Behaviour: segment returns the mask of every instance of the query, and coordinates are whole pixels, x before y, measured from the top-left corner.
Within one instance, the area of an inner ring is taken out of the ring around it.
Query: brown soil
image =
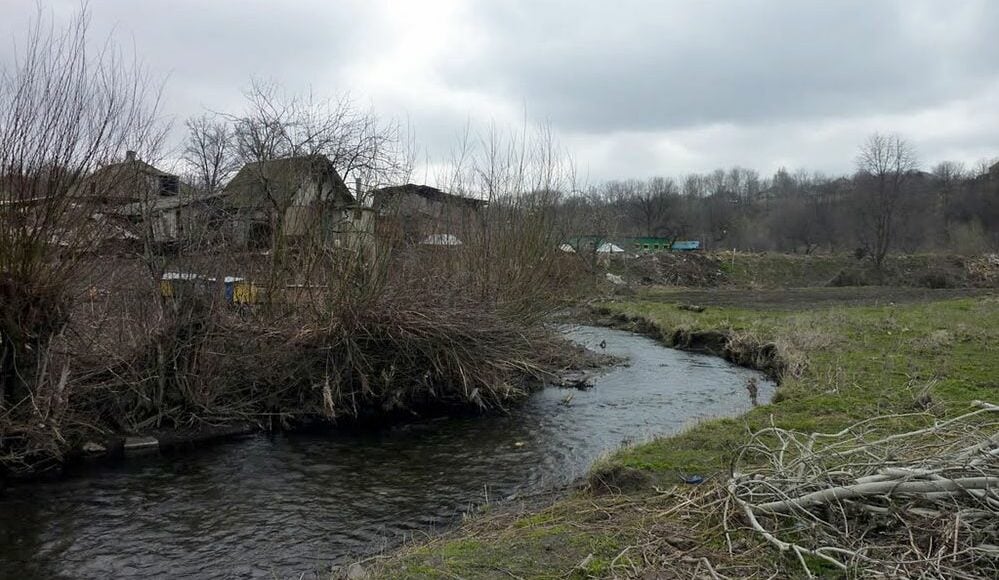
[[[633,299],[658,302],[674,302],[708,307],[717,306],[779,310],[799,310],[822,306],[876,306],[897,303],[916,303],[966,297],[996,294],[996,289],[968,288],[935,289],[908,287],[883,287],[865,286],[861,287],[825,287],[758,290],[749,291],[742,289],[682,289],[643,293]]]
[[[728,276],[722,267],[721,263],[714,255],[705,253],[661,253],[639,256],[621,263],[621,272],[628,280],[632,280],[641,285],[657,285],[691,287],[713,287],[728,284]]]

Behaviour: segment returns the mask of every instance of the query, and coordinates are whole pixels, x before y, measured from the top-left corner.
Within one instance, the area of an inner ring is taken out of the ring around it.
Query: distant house
[[[671,247],[672,251],[697,251],[701,249],[701,242],[697,240],[687,240],[683,241],[674,241]]]
[[[414,242],[425,240],[429,236],[439,236],[460,234],[478,223],[477,214],[487,204],[484,200],[454,195],[426,185],[407,184],[376,189],[370,192],[373,207],[378,215],[378,228],[380,236]]]
[[[214,195],[203,196],[187,192],[178,195],[162,196],[145,201],[139,201],[123,205],[111,210],[108,214],[123,219],[134,226],[130,230],[144,229],[138,233],[145,239],[158,243],[187,242],[201,239],[210,233],[213,225],[217,225],[217,219],[212,217],[218,215],[217,202],[220,196]]]
[[[421,245],[436,246],[459,246],[463,244],[462,240],[451,234],[433,234],[423,239],[420,243]]]
[[[223,205],[228,215],[227,232],[235,245],[255,249],[269,249],[275,232],[286,241],[296,243],[306,239],[329,240],[334,234],[338,226],[351,218],[347,211],[354,203],[354,198],[330,160],[322,155],[308,155],[255,162],[245,165],[223,190]]]
[[[136,151],[127,151],[124,161],[103,166],[81,181],[81,185],[72,193],[83,202],[96,206],[114,206],[181,194],[186,188],[178,176],[161,170],[137,158]]]
[[[138,158],[135,151],[127,151],[123,161],[103,166],[84,179],[73,194],[81,208],[100,223],[120,232],[116,237],[131,239],[149,239],[157,244],[184,241],[203,229],[204,216],[201,210],[204,200],[176,175],[162,170]]]
[[[670,238],[658,237],[647,236],[649,237],[638,237],[626,238],[622,240],[622,244],[627,248],[636,253],[655,253],[670,250],[674,241]]]

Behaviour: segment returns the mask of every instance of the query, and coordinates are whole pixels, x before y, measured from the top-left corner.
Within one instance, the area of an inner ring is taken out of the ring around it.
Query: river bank
[[[767,306],[747,295],[752,310],[727,305],[693,309],[682,292],[660,291],[657,296],[600,304],[597,313],[655,328],[664,336],[674,336],[678,331],[719,333],[747,344],[774,344],[784,362],[781,383],[773,403],[757,407],[739,418],[707,421],[671,437],[632,446],[607,456],[590,471],[591,486],[540,510],[512,506],[501,515],[469,522],[457,530],[364,563],[373,577],[565,577],[717,574],[730,577],[798,573],[801,569],[794,556],[773,549],[735,514],[719,512],[728,466],[751,433],[773,425],[802,432],[835,431],[860,420],[888,412],[908,415],[890,425],[895,432],[965,412],[974,400],[993,400],[997,397],[999,304],[994,295],[959,298],[944,296],[905,303],[837,303],[808,308],[798,297],[791,308],[777,297]],[[681,483],[693,473],[707,480],[699,486]],[[813,572],[821,572],[823,564],[812,562]]]
[[[295,416],[289,413],[275,413],[253,418],[217,416],[214,420],[174,426],[151,427],[140,431],[98,432],[67,450],[58,461],[48,462],[46,469],[17,473],[0,474],[0,494],[6,485],[22,485],[34,482],[52,482],[81,473],[94,473],[94,469],[103,466],[112,468],[121,463],[158,453],[177,455],[262,433],[332,433],[393,427],[450,417],[480,417],[505,413],[519,405],[533,393],[548,387],[572,391],[591,388],[594,374],[624,361],[619,357],[585,348],[566,339],[553,329],[546,335],[544,350],[538,352],[536,366],[524,371],[514,369],[506,375],[506,381],[516,386],[512,396],[505,402],[506,408],[486,408],[472,401],[416,400],[413,405],[395,409],[376,406],[361,409],[360,413],[343,415],[334,420],[321,414]]]
[[[0,576],[15,575],[22,578],[155,576],[194,577],[230,574],[273,577],[328,577],[331,565],[350,562],[350,555],[398,546],[401,541],[459,524],[467,513],[511,503],[540,507],[571,491],[603,453],[710,417],[738,415],[751,406],[744,387],[749,378],[759,381],[761,400],[772,396],[774,386],[759,373],[734,366],[714,357],[667,349],[645,337],[606,328],[573,326],[560,328],[564,336],[603,355],[627,358],[629,362],[593,372],[590,390],[544,388],[505,413],[417,420],[382,428],[252,435],[237,441],[170,454],[150,454],[134,461],[93,469],[83,476],[47,485],[12,487],[0,502],[5,518],[0,525]]]

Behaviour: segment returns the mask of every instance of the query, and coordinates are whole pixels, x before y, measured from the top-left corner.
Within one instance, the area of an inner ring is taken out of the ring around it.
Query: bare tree
[[[833,229],[831,209],[827,199],[817,191],[799,191],[785,198],[772,214],[772,234],[777,241],[785,241],[790,246],[780,249],[789,249],[794,252],[801,250],[810,255],[823,242],[827,243],[834,237],[831,232]]]
[[[973,171],[974,176],[989,176],[992,168],[999,162],[999,157],[993,157],[991,158],[982,158],[975,163]]]
[[[684,196],[690,199],[702,197],[706,195],[706,186],[703,176],[696,174],[689,174],[683,177],[683,183],[682,192]]]
[[[949,244],[951,240],[951,231],[953,212],[952,206],[954,198],[962,182],[966,178],[967,172],[962,162],[944,161],[935,166],[932,173],[936,179],[939,193],[939,212],[942,220],[944,241]]]
[[[857,160],[857,185],[862,198],[862,209],[866,227],[862,236],[877,269],[881,268],[895,236],[894,223],[909,174],[917,168],[917,159],[915,149],[898,135],[875,133],[869,137],[861,147]]]
[[[206,115],[186,120],[185,124],[188,130],[188,138],[183,150],[183,159],[190,167],[199,189],[206,193],[217,193],[239,167],[234,140],[234,133],[230,124],[225,120]]]
[[[71,295],[70,284],[104,227],[97,210],[88,203],[88,189],[135,188],[137,176],[126,171],[103,176],[100,181],[90,179],[93,171],[117,159],[128,149],[151,153],[163,136],[162,126],[156,122],[159,94],[137,62],[121,54],[110,41],[94,52],[88,36],[89,20],[85,7],[62,29],[40,12],[30,26],[18,58],[0,73],[0,403],[35,395],[35,370],[45,368],[48,342],[64,328]]]
[[[400,125],[395,122],[384,122],[371,112],[358,108],[347,93],[328,99],[309,93],[302,95],[285,93],[278,84],[254,79],[244,93],[248,109],[242,114],[227,116],[233,122],[238,155],[242,162],[251,163],[283,157],[317,155],[326,156],[345,180],[359,179],[370,187],[392,183],[401,175],[408,174],[410,159],[403,150]]]
[[[642,186],[637,188],[631,201],[637,211],[645,235],[673,237],[677,234],[676,229],[676,217],[679,198],[678,187],[672,178],[654,177]]]

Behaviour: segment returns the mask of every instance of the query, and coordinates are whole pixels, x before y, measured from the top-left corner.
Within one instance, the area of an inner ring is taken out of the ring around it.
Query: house
[[[307,155],[274,159],[250,163],[244,166],[224,189],[222,204],[228,216],[227,233],[235,245],[253,249],[270,249],[276,233],[286,242],[300,243],[308,239],[318,240],[325,243],[331,240],[336,230],[343,222],[351,219],[348,210],[356,201],[330,160],[325,155]]]
[[[433,236],[447,236],[461,238],[462,234],[479,223],[478,213],[486,205],[486,201],[447,193],[427,185],[407,184],[375,189],[370,192],[372,206],[378,214],[378,232],[381,237],[415,243]]]
[[[131,202],[108,211],[108,215],[116,217],[131,225],[130,230],[137,231],[139,236],[159,244],[203,240],[218,224],[218,202],[221,195],[197,195],[191,192],[187,192],[176,195],[159,196],[146,201]]]
[[[455,236],[451,234],[433,234],[423,239],[420,243],[421,245],[436,246],[458,246],[463,245],[463,242]]]
[[[648,236],[646,237],[633,237],[622,240],[622,244],[636,253],[656,253],[670,250],[674,241],[670,238]]]
[[[191,193],[189,188],[183,185],[178,176],[161,170],[146,162],[139,159],[135,151],[127,151],[124,161],[103,166],[81,181],[80,185],[72,194],[83,202],[95,206],[116,206],[162,197],[177,196],[183,192]]]
[[[196,192],[176,175],[162,170],[138,158],[135,151],[127,151],[123,161],[103,166],[85,178],[72,194],[76,201],[75,205],[92,220],[119,233],[114,237],[122,239],[146,239],[160,244],[186,241],[203,230],[204,216],[201,212],[203,201]]]

